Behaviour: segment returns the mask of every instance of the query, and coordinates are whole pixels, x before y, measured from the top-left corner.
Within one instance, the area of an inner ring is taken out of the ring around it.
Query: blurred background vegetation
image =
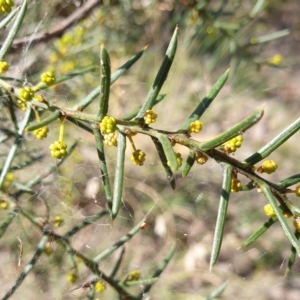
[[[203,117],[204,129],[195,139],[205,140],[220,133],[265,104],[265,118],[244,136],[244,146],[235,154],[240,160],[250,155],[298,117],[300,88],[299,82],[300,20],[300,7],[298,1],[202,0],[161,1],[151,0],[102,0],[88,13],[68,28],[64,29],[64,21],[78,12],[88,1],[55,1],[30,1],[24,25],[8,59],[11,69],[7,76],[20,79],[21,83],[37,84],[41,72],[53,69],[58,77],[91,66],[97,67],[94,71],[60,84],[44,92],[43,97],[65,107],[73,107],[99,84],[99,46],[104,43],[110,55],[113,72],[146,45],[150,45],[141,60],[112,86],[109,113],[115,117],[121,117],[142,104],[155,77],[176,24],[179,24],[179,44],[175,60],[162,92],[167,96],[157,107],[158,119],[154,127],[169,130],[177,130],[217,79],[227,68],[231,68],[229,80],[211,107]],[[208,271],[209,259],[222,178],[218,165],[211,160],[204,166],[194,166],[187,179],[177,173],[177,189],[172,192],[151,141],[145,138],[136,138],[137,147],[147,150],[147,163],[142,167],[135,167],[130,160],[131,148],[127,155],[124,206],[113,228],[108,217],[85,229],[73,239],[73,247],[95,255],[116,241],[145,215],[149,227],[126,245],[125,261],[120,278],[133,270],[139,270],[145,279],[165,255],[172,240],[177,240],[177,252],[171,263],[151,291],[151,299],[202,299],[225,281],[230,281],[221,299],[298,299],[300,264],[295,264],[293,276],[287,279],[283,277],[290,246],[277,224],[269,230],[268,237],[258,241],[248,249],[238,249],[243,241],[267,219],[262,210],[266,201],[255,192],[232,194],[223,247],[219,259],[212,272]],[[63,232],[83,218],[102,209],[105,202],[99,171],[93,136],[79,130],[70,123],[66,129],[68,145],[78,141],[78,147],[69,159],[30,193],[24,191],[19,201],[29,206],[41,215],[46,214],[45,201],[53,218],[58,215],[62,216],[65,224],[57,230]],[[68,282],[69,268],[63,251],[53,243],[50,259],[42,256],[40,262],[11,299],[73,299],[69,292],[73,285]],[[24,264],[31,257],[39,237],[38,232],[22,219],[11,228],[13,234],[7,234],[1,239],[1,297],[16,279],[19,239],[25,241],[22,260]],[[16,180],[10,188],[14,189],[56,163],[50,157],[48,147],[57,138],[59,124],[53,124],[46,140],[38,143],[30,133],[14,165]],[[296,135],[277,151],[272,158],[278,161],[279,169],[271,179],[275,181],[298,172],[300,165]],[[41,32],[49,32],[58,26],[62,29],[56,36],[34,39]],[[83,266],[77,283],[85,283],[90,277]],[[116,149],[108,149],[109,164],[113,171]],[[28,154],[36,158],[28,170],[20,167],[26,164],[25,158]],[[1,143],[1,165],[11,144]],[[0,111],[2,123],[0,130],[7,126],[7,116]],[[102,270],[110,270],[111,261],[103,261]],[[108,290],[98,298],[112,299]],[[97,107],[97,103],[88,107],[87,112],[93,113]],[[178,149],[185,158],[188,154],[187,149]],[[1,210],[0,217],[7,213]]]

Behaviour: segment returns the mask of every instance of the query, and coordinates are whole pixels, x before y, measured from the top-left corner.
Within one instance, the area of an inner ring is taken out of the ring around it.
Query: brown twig
[[[17,39],[13,42],[13,49],[15,50],[27,43],[34,44],[42,42],[47,41],[53,38],[62,36],[64,32],[74,24],[75,24],[81,20],[99,4],[102,3],[102,0],[88,0],[83,6],[79,8],[73,13],[68,17],[61,22],[56,26],[48,31],[38,33],[33,36],[28,36]]]

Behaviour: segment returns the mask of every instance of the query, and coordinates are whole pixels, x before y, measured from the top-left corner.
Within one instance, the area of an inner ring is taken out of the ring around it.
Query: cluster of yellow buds
[[[46,138],[49,131],[48,127],[46,126],[42,126],[44,127],[41,127],[33,131],[33,135],[37,137],[36,138],[39,140],[43,140],[42,139]]]
[[[242,185],[240,181],[241,180],[239,180],[236,178],[232,178],[231,183],[231,192],[239,192],[241,189]]]
[[[200,152],[196,152],[195,157],[195,159],[197,163],[202,165],[206,163],[208,159],[208,157],[204,154]]]
[[[67,281],[71,284],[75,283],[77,281],[78,277],[77,273],[73,272],[71,272],[67,274]]]
[[[225,153],[229,154],[234,152],[239,148],[241,147],[243,139],[243,136],[241,135],[239,135],[235,137],[223,144]]]
[[[12,184],[15,179],[15,173],[12,172],[8,172],[5,177],[2,185],[2,190],[7,191],[9,190]]]
[[[140,275],[141,275],[140,271],[136,270],[132,271],[126,276],[126,277],[124,281],[126,282],[131,281],[136,281],[140,279]]]
[[[300,198],[300,185],[298,185],[297,187],[296,185],[295,194],[298,198],[299,196]]]
[[[43,253],[44,253],[48,256],[51,256],[52,255],[54,251],[52,246],[51,243],[52,242],[48,242],[45,247],[44,246]]]
[[[67,145],[64,143],[60,141],[55,141],[54,143],[50,145],[49,149],[51,150],[51,156],[54,158],[60,159],[65,156],[66,156],[67,153],[66,148],[67,150]]]
[[[282,55],[278,54],[275,55],[269,59],[268,60],[269,63],[274,65],[277,66],[281,64],[283,59]]]
[[[22,88],[21,88],[19,92],[20,99],[25,102],[31,101],[33,99],[34,95],[34,91],[31,87],[27,86],[26,86]]]
[[[5,200],[0,199],[0,208],[4,210],[8,209],[9,207],[9,203]]]
[[[197,133],[201,131],[203,126],[202,122],[198,120],[197,120],[193,122],[192,122],[189,127],[189,133]]]
[[[131,159],[135,165],[137,165],[142,166],[144,163],[146,155],[144,152],[139,149],[137,150],[136,150],[132,153],[131,158]]]
[[[182,165],[182,158],[181,153],[176,153],[178,167],[181,167]],[[167,165],[170,166],[170,162],[168,161],[167,160]]]
[[[96,292],[99,293],[103,292],[106,288],[106,284],[102,281],[97,281],[94,286]]]
[[[45,72],[41,74],[41,82],[47,84],[45,85],[50,86],[52,85],[56,82],[56,78],[54,73],[51,71],[47,71],[49,72]]]
[[[60,226],[64,225],[64,220],[61,216],[57,215],[52,221],[53,225],[56,227],[62,227]]]
[[[108,116],[105,116],[100,124],[100,129],[102,134],[108,134],[112,133],[116,131],[116,119],[112,117]]]
[[[104,144],[105,144],[110,147],[113,146],[117,146],[117,136],[116,132],[112,132],[114,133],[106,134],[103,135],[104,139]]]
[[[9,68],[9,64],[5,61],[0,61],[0,74],[7,72]]]
[[[264,206],[264,210],[265,214],[269,217],[275,217],[276,215],[276,214],[272,206],[270,205],[272,204],[268,204]],[[290,211],[284,210],[283,209],[283,214],[285,218],[290,218],[292,215]]]
[[[147,110],[144,114],[144,118],[145,124],[149,125],[150,124],[155,122],[157,118],[157,114],[152,110]]]
[[[19,99],[17,101],[17,105],[22,111],[26,111],[27,107],[25,102]]]
[[[14,1],[12,0],[0,0],[0,14],[9,13],[10,13],[12,8],[14,5]]]
[[[275,172],[278,167],[277,163],[273,160],[268,160],[263,162],[262,166],[257,169],[258,172],[262,173],[266,172],[264,173],[270,174],[274,172]]]
[[[276,215],[276,214],[272,206],[270,205],[272,204],[268,204],[264,206],[264,210],[265,214],[269,217],[275,217]]]

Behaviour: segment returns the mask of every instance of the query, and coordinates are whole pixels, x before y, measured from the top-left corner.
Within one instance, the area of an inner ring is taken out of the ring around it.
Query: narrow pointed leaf
[[[93,128],[93,131],[95,139],[98,157],[99,159],[99,165],[101,173],[101,177],[103,184],[106,197],[107,204],[110,211],[111,213],[112,203],[112,194],[108,171],[105,157],[103,141],[100,132],[101,131],[97,128]]]
[[[172,171],[170,167],[167,163],[167,158],[166,156],[163,148],[162,145],[157,138],[153,137],[151,137],[152,141],[153,141],[160,158],[162,164],[164,168],[167,175],[167,177],[173,189],[174,190],[176,186],[175,178]]]
[[[147,46],[133,56],[123,65],[114,72],[111,76],[111,84],[112,84],[128,70],[133,64],[139,60],[147,48]]]
[[[145,51],[146,47],[144,49],[140,51],[132,57],[124,64],[120,67],[112,74],[111,73],[110,85],[111,85],[131,67],[135,62],[139,60],[139,59]],[[88,95],[81,101],[76,105],[75,109],[82,111],[100,95],[100,85],[96,88]]]
[[[292,246],[291,249],[290,256],[289,258],[287,267],[285,273],[285,277],[289,277],[287,276],[291,275],[292,268],[294,265],[296,261],[296,250],[294,246]],[[296,228],[294,235],[295,233],[295,236],[299,241],[300,233]]]
[[[214,148],[219,146],[243,132],[255,124],[262,118],[264,111],[262,110],[258,110],[251,115],[240,122],[225,132],[221,134],[215,138],[209,141],[202,143],[201,148],[202,151],[207,151]]]
[[[173,244],[170,249],[162,263],[159,266],[156,270],[151,277],[154,278],[158,278],[165,269],[172,258],[175,252],[176,248],[175,244]],[[137,299],[143,299],[140,297],[142,297],[147,293],[149,292],[153,284],[153,283],[150,284],[145,286],[145,287],[143,291],[139,296]]]
[[[105,45],[101,45],[100,56],[100,98],[99,107],[97,115],[100,119],[103,119],[106,115],[108,111],[108,107],[110,88],[110,75],[111,77],[110,61],[109,56],[104,46]]]
[[[271,33],[272,34],[265,35],[260,37],[254,38],[255,44],[260,44],[269,42],[274,40],[277,39],[281,38],[290,34],[290,30],[289,29],[286,29],[279,31]]]
[[[124,236],[120,239],[113,245],[110,247],[109,247],[102,252],[93,259],[93,262],[98,263],[105,258],[111,254],[116,250],[123,245],[128,241],[136,234],[141,230],[141,224],[145,222],[145,219],[143,219],[133,228]]]
[[[276,214],[277,217],[280,222],[282,227],[284,231],[291,243],[295,248],[299,256],[300,256],[300,246],[299,242],[292,231],[287,223],[286,219],[283,214],[282,211],[277,204],[276,200],[274,196],[271,191],[270,187],[265,184],[266,183],[261,182],[259,185],[262,191],[269,201]]]
[[[171,143],[167,136],[164,134],[157,134],[156,138],[157,137],[162,146],[166,157],[170,167],[172,171],[176,171],[178,168],[177,156],[176,155],[174,151]]]
[[[13,211],[7,215],[5,219],[4,219],[2,224],[0,226],[0,240],[6,232],[9,226],[12,222],[14,218],[18,215],[17,210],[17,209]]]
[[[86,217],[84,220],[76,225],[65,234],[64,234],[63,238],[66,239],[74,235],[82,229],[89,225],[93,224],[98,220],[109,213],[107,210],[104,210],[99,213],[98,214]]]
[[[10,30],[6,39],[2,45],[0,51],[0,60],[3,60],[6,54],[9,50],[22,24],[27,8],[27,0],[24,0],[23,4],[22,4],[19,12],[17,16],[11,29]]]
[[[126,287],[127,285],[128,287],[131,286],[150,285],[149,284],[153,285],[154,283],[158,281],[159,278],[158,277],[154,277],[154,278],[145,279],[141,280],[131,281],[120,282],[119,281],[118,286]]]
[[[11,166],[21,143],[24,135],[24,131],[31,117],[32,110],[30,106],[30,105],[27,104],[27,109],[21,123],[18,127],[19,127],[14,143],[11,147],[9,152],[7,156],[1,171],[0,180],[0,190],[2,186],[7,173],[8,173]]]
[[[118,132],[117,160],[116,164],[115,175],[114,188],[112,204],[112,221],[116,218],[120,208],[122,200],[123,189],[124,169],[125,154],[126,146],[126,136],[120,132]]]
[[[215,290],[209,295],[202,300],[210,300],[215,299],[215,298],[220,296],[222,294],[226,287],[228,282],[227,281],[224,283]]]
[[[258,13],[262,11],[265,7],[267,5],[265,0],[257,0],[256,4],[255,5],[251,11],[249,15],[251,19],[252,18],[253,18],[258,15]]]
[[[292,176],[281,181],[278,185],[278,186],[280,189],[284,189],[290,186],[300,182],[300,173],[299,173],[297,174],[296,174]]]
[[[214,85],[207,95],[203,99],[196,108],[185,123],[183,125],[179,132],[181,132],[188,131],[191,123],[199,119],[203,114],[218,94],[226,82],[228,78],[229,72],[229,68],[218,80]]]
[[[148,94],[144,103],[138,113],[136,117],[138,119],[142,119],[144,115],[145,112],[153,107],[155,99],[156,99],[167,77],[169,71],[173,62],[173,60],[175,56],[177,45],[178,26],[176,26],[175,30],[167,50],[166,53],[165,57],[156,77],[154,82]]]
[[[118,259],[109,277],[112,278],[114,278],[118,271],[120,267],[124,257],[125,251],[125,247],[123,247]]]
[[[19,10],[19,8],[18,8],[16,9],[15,9],[0,22],[0,28],[1,30],[4,29],[15,16]]]
[[[51,123],[59,118],[61,114],[60,110],[53,111],[50,115],[43,119],[41,121],[30,125],[25,128],[25,131],[32,131],[47,125]]]
[[[275,150],[280,146],[288,139],[296,133],[300,128],[300,118],[299,118],[294,122],[278,135],[271,141],[264,146],[255,153],[246,159],[245,162],[251,165],[253,165],[257,163],[267,157]]]
[[[222,243],[224,229],[227,212],[228,204],[230,193],[231,188],[232,170],[232,166],[224,163],[222,163],[223,169],[223,180],[222,189],[219,206],[217,219],[212,248],[212,250],[210,262],[210,271],[212,267],[216,262],[218,258]]]
[[[190,150],[189,155],[183,167],[182,174],[183,177],[186,177],[191,169],[193,165],[195,162],[195,150],[191,149]]]
[[[271,219],[270,217],[268,221],[267,221],[257,230],[248,238],[242,243],[241,247],[246,247],[248,246],[260,237],[263,233],[267,231],[267,229],[271,227],[277,221],[277,217],[272,217]]]

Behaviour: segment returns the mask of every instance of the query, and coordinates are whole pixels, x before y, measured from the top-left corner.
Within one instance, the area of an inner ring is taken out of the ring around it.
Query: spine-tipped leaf
[[[177,157],[172,147],[172,145],[170,141],[166,135],[162,134],[157,134],[157,137],[162,146],[169,165],[172,171],[176,171],[177,170],[179,166],[178,167]]]
[[[100,119],[103,119],[106,115],[108,111],[108,107],[110,88],[110,75],[111,72],[110,67],[110,61],[109,56],[104,46],[105,45],[101,45],[100,56],[100,100],[99,107],[97,115]]]
[[[27,0],[24,0],[24,1],[17,16],[13,25],[6,39],[1,47],[0,52],[0,60],[2,60],[5,58],[4,57],[9,50],[22,24],[27,8]]]
[[[277,221],[277,217],[272,217],[267,221],[257,230],[248,238],[242,243],[241,247],[246,247],[248,246],[256,240],[263,234]]]
[[[280,146],[288,139],[296,133],[300,128],[300,118],[299,118],[289,126],[271,141],[269,142],[263,147],[244,161],[247,163],[253,165],[267,157],[276,149]]]
[[[145,112],[153,107],[155,100],[160,92],[161,88],[164,83],[166,79],[174,59],[176,51],[177,45],[178,26],[176,26],[175,30],[167,50],[166,53],[165,57],[156,77],[154,82],[148,94],[144,103],[138,113],[136,117],[138,119],[142,119],[144,115]]]
[[[232,166],[224,163],[222,163],[223,169],[223,181],[221,194],[219,206],[217,219],[213,242],[211,257],[210,262],[210,270],[212,267],[216,262],[218,258],[222,243],[224,229],[227,212],[228,204],[230,193],[231,188],[232,170]]]
[[[265,184],[266,183],[261,182],[260,187],[265,196],[266,196],[275,212],[278,219],[285,233],[293,246],[296,250],[298,254],[299,257],[300,255],[300,245],[298,240],[295,236],[293,232],[291,230],[284,216],[282,211],[278,205],[276,200],[273,194],[272,193],[271,188]]]
[[[207,142],[204,142],[201,146],[201,150],[203,151],[207,151],[214,148],[219,146],[243,132],[255,124],[262,118],[264,112],[263,110],[259,110],[254,113],[237,124],[225,132],[213,139]]]
[[[228,78],[229,72],[229,68],[218,80],[214,85],[207,95],[202,100],[184,124],[180,130],[180,132],[188,131],[191,123],[199,119],[210,105],[215,98],[226,82]]]
[[[115,173],[114,190],[113,194],[112,209],[112,219],[113,221],[116,217],[119,211],[121,205],[122,199],[123,190],[124,168],[125,153],[126,147],[126,136],[122,133],[118,132],[118,144],[117,159]]]
[[[183,167],[182,174],[183,177],[186,177],[194,164],[195,160],[195,151],[192,149],[191,149],[188,157]]]
[[[163,166],[167,175],[167,177],[170,183],[172,188],[175,189],[176,185],[176,182],[172,171],[170,167],[167,162],[168,162],[163,148],[162,145],[157,138],[151,137],[154,144],[158,153]]]

